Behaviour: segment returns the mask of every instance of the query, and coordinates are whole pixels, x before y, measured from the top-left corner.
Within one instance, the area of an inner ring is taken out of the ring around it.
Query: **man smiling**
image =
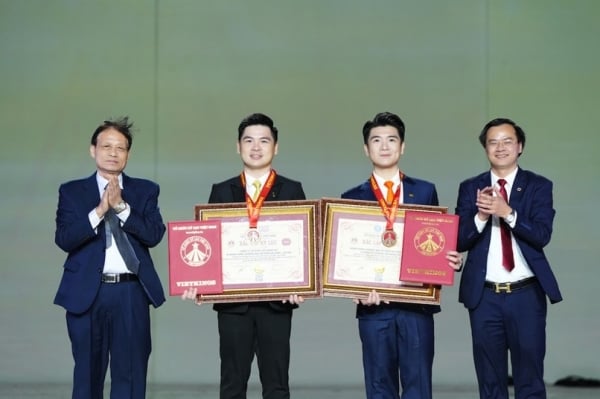
[[[440,311],[440,306],[393,302],[381,303],[378,292],[372,291],[367,299],[354,300],[358,304],[356,314],[362,346],[364,376],[367,399],[398,398],[402,387],[402,399],[432,399],[432,368],[434,353],[434,323],[433,314]],[[438,198],[435,186],[429,182],[405,175],[399,168],[400,159],[405,149],[405,125],[398,115],[383,111],[364,124],[362,131],[365,154],[372,163],[372,174],[368,180],[342,194],[342,198],[377,201],[382,209],[382,218],[387,226],[382,238],[382,245],[390,247],[397,245],[397,236],[392,227],[394,222],[384,215],[395,214],[400,203],[438,206]],[[462,261],[462,256],[455,251],[450,251],[445,255],[451,268],[458,269]]]
[[[290,343],[292,312],[303,300],[302,296],[291,295],[284,301],[217,303],[213,307],[218,313],[219,349],[221,364],[220,399],[230,399],[245,398],[253,360],[256,354],[264,399],[290,399],[289,383]],[[263,201],[277,201],[304,200],[305,196],[301,183],[277,174],[271,165],[278,150],[278,131],[270,117],[259,112],[248,116],[242,120],[238,127],[237,151],[240,155],[243,165],[243,170],[240,174],[222,182],[213,184],[208,203],[220,203],[245,202],[247,206],[259,211]],[[196,299],[197,289],[189,289],[182,295],[182,299]],[[249,218],[250,225],[254,222]]]
[[[481,398],[508,399],[508,353],[510,352],[516,398],[547,398],[543,377],[543,363],[546,347],[545,327],[547,310],[546,297],[553,303],[561,301],[562,297],[556,280],[543,250],[551,238],[554,215],[552,189],[553,183],[544,177],[520,168],[517,162],[525,146],[525,131],[512,120],[505,118],[497,118],[487,123],[480,133],[479,140],[485,151],[490,167],[488,171],[460,183],[456,211],[460,218],[458,240],[458,251],[469,251],[460,284],[459,299],[468,310],[470,318],[474,361]]]

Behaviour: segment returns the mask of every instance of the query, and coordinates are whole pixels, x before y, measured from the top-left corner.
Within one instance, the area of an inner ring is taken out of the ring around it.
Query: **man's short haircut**
[[[278,137],[278,129],[274,125],[273,120],[268,116],[264,114],[260,113],[253,113],[242,120],[238,127],[238,141],[240,141],[242,137],[244,131],[248,126],[259,125],[267,126],[270,130],[275,143],[277,143]]]
[[[518,143],[522,143],[522,149],[524,149],[526,140],[526,136],[524,130],[512,120],[507,118],[495,118],[487,123],[481,131],[479,135],[479,140],[482,146],[486,149],[486,142],[488,130],[493,127],[499,126],[505,124],[511,125],[514,129],[516,133]]]
[[[125,136],[127,140],[128,145],[127,150],[131,149],[133,139],[132,132],[133,122],[129,122],[129,116],[124,116],[113,119],[106,120],[99,126],[95,130],[91,138],[91,144],[96,146],[97,142],[97,138],[100,133],[108,129],[112,128],[116,130]]]
[[[368,144],[369,135],[371,130],[376,127],[387,126],[391,126],[397,129],[401,142],[404,142],[405,132],[405,127],[404,123],[401,118],[397,115],[390,112],[381,112],[376,115],[373,119],[366,122],[363,127],[363,136],[364,144]]]

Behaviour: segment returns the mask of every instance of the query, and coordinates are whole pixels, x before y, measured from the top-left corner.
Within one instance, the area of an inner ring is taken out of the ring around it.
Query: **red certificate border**
[[[265,202],[262,207],[258,224],[265,223],[272,221],[290,221],[303,220],[305,228],[303,233],[305,253],[304,271],[303,282],[296,284],[282,283],[269,283],[251,282],[241,285],[224,284],[223,293],[202,295],[200,301],[217,303],[226,302],[241,302],[254,301],[285,300],[292,294],[300,295],[306,298],[322,298],[321,274],[319,258],[320,248],[320,229],[321,225],[319,200],[299,200],[297,201],[281,201]],[[220,220],[224,231],[227,223],[233,221],[248,220],[247,208],[244,203],[222,203],[220,204],[199,204],[194,207],[195,220]],[[224,269],[228,266],[223,264]]]
[[[376,202],[370,201],[329,198],[322,198],[321,203],[321,211],[323,223],[322,229],[323,235],[322,265],[323,275],[323,295],[337,297],[366,298],[371,291],[375,289],[380,295],[381,299],[397,302],[432,304],[439,304],[441,287],[437,285],[404,282],[396,284],[355,281],[350,281],[335,279],[335,251],[338,244],[337,237],[338,233],[334,222],[341,216],[358,220],[374,220],[381,219],[384,226],[385,224],[381,209]],[[396,222],[403,222],[404,210],[416,210],[437,213],[447,213],[447,207],[401,204],[398,210]],[[397,245],[402,245],[401,240]]]

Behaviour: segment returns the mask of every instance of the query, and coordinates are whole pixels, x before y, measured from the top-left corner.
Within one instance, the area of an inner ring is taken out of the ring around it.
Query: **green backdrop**
[[[336,195],[369,177],[370,165],[362,150],[361,125],[377,112],[387,110],[401,114],[407,126],[406,151],[400,165],[405,173],[436,182],[442,204],[454,210],[459,181],[487,169],[487,161],[476,136],[488,119],[507,115],[523,126],[529,138],[520,164],[555,181],[555,234],[547,250],[566,301],[549,309],[546,378],[549,382],[568,374],[599,375],[597,298],[599,221],[597,209],[600,141],[595,118],[600,104],[599,55],[598,49],[600,2],[589,0],[427,0],[183,1],[0,0],[0,119],[3,123],[0,150],[1,221],[0,316],[0,382],[70,382],[72,363],[63,310],[51,304],[65,255],[53,243],[57,190],[60,182],[92,174],[94,165],[87,151],[92,130],[106,117],[129,114],[138,126],[127,173],[152,179],[161,185],[160,205],[165,221],[192,219],[194,204],[207,201],[211,184],[241,172],[241,163],[235,151],[236,127],[243,116],[258,111],[271,115],[280,129],[280,147],[275,166],[280,173],[302,181],[309,199]],[[362,384],[360,349],[352,301],[332,298],[308,301],[295,313],[292,344],[291,384]],[[174,297],[153,313],[153,349],[149,377],[150,382],[218,384],[216,314],[207,306],[197,307]],[[475,383],[466,310],[457,301],[456,286],[442,290],[443,312],[436,317],[435,383]],[[165,286],[167,282],[166,239],[152,252]]]

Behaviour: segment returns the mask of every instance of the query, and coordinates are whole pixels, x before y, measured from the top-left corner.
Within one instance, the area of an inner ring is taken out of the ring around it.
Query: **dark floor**
[[[13,399],[68,399],[70,395],[70,386],[63,384],[0,384],[0,398]],[[150,385],[147,394],[147,399],[191,399],[218,398],[218,387],[212,386],[186,385],[182,386],[174,385]],[[297,399],[361,399],[365,397],[361,387],[330,386],[332,387],[292,387],[292,398]],[[548,399],[600,399],[600,388],[571,388],[548,386]],[[434,399],[478,399],[477,388],[470,386],[439,386],[434,386]],[[250,387],[248,394],[248,399],[261,399],[258,387]],[[108,387],[105,393],[105,398],[109,398]]]

